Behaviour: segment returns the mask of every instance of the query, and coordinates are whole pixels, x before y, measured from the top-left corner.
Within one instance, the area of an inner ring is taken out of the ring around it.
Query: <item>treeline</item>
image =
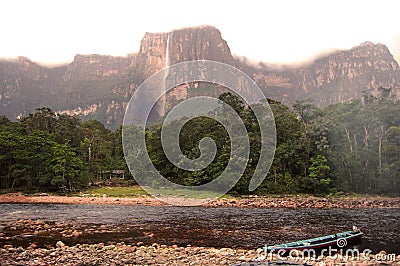
[[[330,169],[327,174],[333,182],[333,186],[339,190],[363,193],[379,193],[400,194],[400,103],[392,93],[391,89],[379,88],[377,97],[365,92],[361,100],[354,100],[348,103],[333,105],[321,110],[314,107],[310,101],[300,101],[295,104],[294,108],[306,128],[309,140],[314,146],[316,152],[327,158],[327,163]]]
[[[274,115],[276,125],[277,143],[274,160],[266,178],[255,193],[308,193],[317,195],[340,192],[349,192],[379,194],[400,194],[400,105],[390,89],[380,88],[377,97],[365,93],[362,99],[330,106],[324,109],[317,108],[310,99],[296,101],[291,108],[273,100],[268,101]],[[200,156],[198,145],[202,138],[209,137],[215,140],[218,150],[214,160],[206,169],[193,172],[183,170],[171,164],[163,152],[160,138],[161,126],[153,126],[147,130],[147,149],[154,164],[159,172],[169,180],[184,185],[199,185],[211,181],[223,172],[230,158],[230,140],[222,125],[210,118],[199,117],[188,122],[182,129],[180,136],[180,148],[188,158],[194,159]],[[246,170],[237,184],[231,191],[241,194],[248,194],[248,185],[257,164],[261,145],[259,127],[250,107],[245,106],[239,98],[229,93],[224,93],[219,98],[230,105],[240,116],[246,127],[251,145],[250,156]]]
[[[290,108],[276,101],[268,99],[276,122],[277,143],[274,160],[267,176],[255,193],[308,193],[317,195],[331,193],[342,192],[400,194],[400,105],[389,89],[380,88],[378,97],[367,94],[360,100],[330,106],[324,109],[319,109],[309,100],[298,101]],[[109,171],[115,169],[125,169],[125,178],[131,178],[124,159],[121,141],[122,135],[121,127],[113,133],[96,120],[82,121],[78,118],[56,113],[47,108],[42,108],[14,123],[4,117],[0,117],[0,185],[2,189],[40,191],[74,191],[109,176]],[[146,134],[146,145],[151,160],[160,173],[168,179],[183,185],[199,185],[211,181],[223,172],[230,159],[230,139],[223,126],[212,118],[198,117],[185,124],[180,133],[180,148],[187,157],[193,159],[199,157],[200,153],[198,146],[200,140],[205,137],[211,137],[217,145],[217,153],[212,163],[204,169],[192,172],[183,170],[170,163],[163,151],[160,138],[161,126],[156,124],[148,127]],[[260,150],[260,130],[253,112],[237,96],[225,92],[219,98],[230,105],[240,116],[246,127],[251,145],[250,155],[245,172],[230,193],[249,194],[248,185],[258,161]],[[140,172],[140,168],[133,171]]]
[[[17,122],[12,122],[4,116],[0,118],[0,188],[10,190],[23,190],[32,192],[43,191],[61,191],[66,192],[87,187],[89,183],[93,183],[103,178],[110,169],[125,169],[126,166],[121,145],[121,129],[112,132],[104,127],[100,122],[93,120],[84,122],[77,118],[63,114],[56,114],[48,108],[39,108],[35,113],[21,119]]]
[[[295,113],[288,107],[276,101],[268,99],[269,104],[274,115],[276,127],[277,144],[274,159],[268,175],[255,193],[298,193],[323,194],[336,191],[334,181],[330,172],[330,167],[323,151],[319,151],[316,144],[311,140],[312,134],[308,129],[307,124],[297,117]],[[231,152],[230,140],[223,126],[215,120],[204,117],[199,117],[188,122],[182,129],[179,140],[182,152],[189,158],[194,159],[200,157],[199,142],[202,138],[209,137],[215,140],[218,150],[213,162],[204,169],[194,172],[182,170],[169,162],[162,149],[161,138],[161,126],[157,125],[150,128],[147,135],[147,149],[154,165],[163,176],[175,183],[194,186],[206,183],[218,177],[224,170],[229,161]],[[246,169],[240,180],[230,193],[244,194],[249,193],[248,186],[258,162],[261,144],[261,135],[257,120],[250,107],[246,106],[237,96],[229,93],[220,94],[219,99],[230,105],[238,114],[243,122],[248,133],[250,144],[250,154]]]

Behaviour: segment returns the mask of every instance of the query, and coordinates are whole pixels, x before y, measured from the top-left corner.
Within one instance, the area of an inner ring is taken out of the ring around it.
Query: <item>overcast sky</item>
[[[400,1],[396,0],[363,1],[347,0],[311,0],[307,1],[297,0],[224,1],[220,0],[182,1],[176,0],[162,1],[154,0],[150,1],[118,0],[104,1],[78,0],[1,0],[0,5],[0,35],[0,57],[9,57],[26,56],[35,61],[46,63],[71,62],[75,54],[88,54],[93,53],[109,55],[123,55],[139,51],[140,41],[145,32],[163,32],[185,27],[201,25],[212,25],[221,30],[223,38],[227,41],[232,53],[258,61],[288,63],[306,60],[312,56],[329,49],[348,49],[365,41],[379,42],[385,44],[396,57],[400,60]]]

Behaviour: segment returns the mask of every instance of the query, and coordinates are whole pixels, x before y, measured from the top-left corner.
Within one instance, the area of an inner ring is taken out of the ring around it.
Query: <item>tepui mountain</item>
[[[234,66],[248,74],[259,86],[266,96],[290,105],[294,100],[312,98],[315,104],[321,106],[360,99],[365,92],[376,94],[379,87],[391,88],[395,97],[400,98],[400,71],[398,63],[385,45],[367,42],[347,50],[336,51],[317,58],[310,62],[295,66],[279,67],[263,62],[254,64],[243,58],[232,55],[227,42],[223,39],[220,31],[211,25],[177,30],[165,33],[146,33],[141,42],[139,51],[122,57],[92,54],[88,55],[76,55],[72,63],[52,68],[40,65],[23,56],[13,60],[0,60],[0,114],[15,119],[33,112],[35,108],[46,106],[55,111],[79,116],[85,119],[96,119],[113,129],[122,124],[125,109],[136,88],[148,77],[166,66],[185,61],[206,59],[225,63]],[[166,107],[170,106],[173,101],[185,99],[190,94],[190,90],[196,90],[196,86],[179,86],[171,93],[167,94]]]

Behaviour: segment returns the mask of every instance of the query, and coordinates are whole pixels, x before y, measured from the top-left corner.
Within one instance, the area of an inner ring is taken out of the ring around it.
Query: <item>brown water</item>
[[[353,225],[357,225],[365,234],[358,249],[370,249],[374,252],[385,251],[400,254],[400,209],[290,209],[276,208],[272,209],[260,208],[216,208],[194,207],[142,206],[98,205],[68,205],[46,204],[0,204],[0,224],[21,219],[38,219],[55,222],[68,221],[74,221],[79,223],[83,229],[92,228],[91,232],[75,238],[62,239],[66,244],[89,243],[103,242],[107,243],[122,242],[131,243],[142,242],[146,244],[154,243],[200,246],[242,248],[248,248],[252,249],[266,245],[304,239],[349,230]],[[57,239],[53,236],[49,235],[33,239],[38,245],[53,245]],[[15,238],[10,241],[1,240],[0,245],[11,244],[17,246],[26,242],[26,239]],[[95,231],[105,224],[112,232],[100,233]]]

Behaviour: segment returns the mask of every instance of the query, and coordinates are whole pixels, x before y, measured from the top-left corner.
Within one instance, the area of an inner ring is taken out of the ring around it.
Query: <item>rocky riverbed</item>
[[[49,222],[41,220],[20,220],[1,224],[0,235],[0,265],[229,265],[250,262],[263,262],[285,260],[308,265],[376,265],[385,264],[400,265],[400,255],[387,254],[383,250],[378,254],[361,254],[357,257],[351,256],[339,255],[312,257],[304,256],[299,252],[292,252],[290,257],[281,258],[276,254],[265,254],[261,248],[255,249],[231,248],[217,248],[187,245],[183,246],[154,243],[132,242],[107,242],[100,239],[95,243],[77,243],[80,237],[89,238],[94,235],[105,233],[118,233],[122,228],[109,225],[102,225],[82,224],[76,221],[56,222]],[[50,241],[40,242],[41,237],[51,236]]]
[[[246,207],[269,208],[400,208],[400,197],[381,197],[377,196],[355,197],[327,197],[301,196],[259,197],[255,196],[247,198],[236,198],[228,199],[224,198],[207,203],[203,206],[216,207]],[[145,205],[156,206],[167,205],[164,202],[149,196],[135,197],[132,198],[128,197],[114,198],[116,197],[83,197],[55,196],[51,195],[41,196],[26,196],[18,193],[0,195],[0,203],[38,203],[73,204],[110,204],[133,205]]]
[[[358,258],[349,258],[341,255],[328,257],[304,258],[300,255],[295,255],[289,258],[280,258],[276,255],[264,257],[262,250],[251,250],[224,248],[216,249],[217,248],[196,247],[188,246],[184,247],[160,245],[155,243],[150,246],[144,246],[135,244],[119,243],[112,245],[105,245],[104,243],[92,244],[79,244],[71,247],[67,246],[62,242],[58,240],[53,247],[45,248],[36,248],[34,245],[26,249],[7,245],[0,248],[0,264],[3,265],[209,265],[235,265],[247,262],[253,262],[245,265],[258,265],[254,262],[261,262],[288,260],[297,263],[313,265],[400,265],[400,256],[395,257],[395,260],[382,260],[383,256],[388,255],[383,252],[375,255],[361,256]]]
[[[312,265],[400,265],[400,255],[382,251],[356,257],[348,257],[339,255],[312,258],[304,257],[296,253],[290,258],[281,258],[276,255],[264,254],[262,249],[250,249],[256,245],[234,247],[232,243],[236,242],[235,230],[231,231],[220,226],[214,229],[206,227],[199,231],[192,223],[189,227],[177,227],[167,219],[149,227],[149,223],[129,221],[132,224],[112,223],[84,223],[75,214],[75,220],[46,220],[35,218],[27,219],[24,209],[10,210],[8,213],[7,219],[0,223],[0,265],[239,265],[246,262],[250,265],[262,265],[269,261],[288,260],[298,263]],[[363,212],[374,211],[391,213],[392,209],[386,208],[400,208],[400,198],[376,197],[355,197],[327,198],[296,196],[287,197],[260,197],[221,199],[209,203],[205,206],[218,208],[195,208],[197,212],[202,213],[206,210],[212,213],[208,218],[213,220],[217,217],[213,210],[221,210],[225,212],[232,209],[220,209],[219,207],[238,207],[239,213],[253,210],[260,215],[269,210],[276,210],[282,212],[298,212],[298,208],[306,212],[318,212],[321,217],[332,214],[324,214],[327,209],[349,212]],[[24,196],[20,194],[0,195],[0,203],[55,203],[59,207],[77,206],[94,208],[103,215],[103,210],[96,209],[105,207],[116,208],[110,204],[139,206],[134,208],[166,208],[164,207],[138,207],[142,205],[160,206],[164,203],[148,196],[133,198],[39,196]],[[226,233],[231,245],[213,246],[201,241],[207,233],[212,237],[218,237],[219,242],[223,243],[222,238]],[[175,242],[177,234],[176,230],[185,234],[200,234],[196,237],[188,238],[197,241]],[[295,233],[301,234],[297,238],[302,238],[304,232],[292,231],[298,227],[290,227],[292,238]],[[176,237],[168,237],[167,232],[175,231]],[[98,204],[96,205],[58,205],[60,204]],[[246,230],[242,228],[242,232],[255,232],[253,228]],[[19,221],[15,217],[19,212],[23,214]],[[230,222],[235,215],[233,213],[227,216]],[[392,215],[384,221],[390,221],[397,215]],[[39,205],[18,204],[26,207]],[[273,235],[274,231],[272,227],[268,232]],[[124,209],[131,206],[118,206]],[[286,230],[277,232],[281,235]],[[365,218],[361,215],[357,220]],[[373,235],[371,230],[368,235]],[[281,239],[287,239],[286,235]],[[252,239],[259,235],[255,234]],[[202,222],[207,223],[207,219]]]

